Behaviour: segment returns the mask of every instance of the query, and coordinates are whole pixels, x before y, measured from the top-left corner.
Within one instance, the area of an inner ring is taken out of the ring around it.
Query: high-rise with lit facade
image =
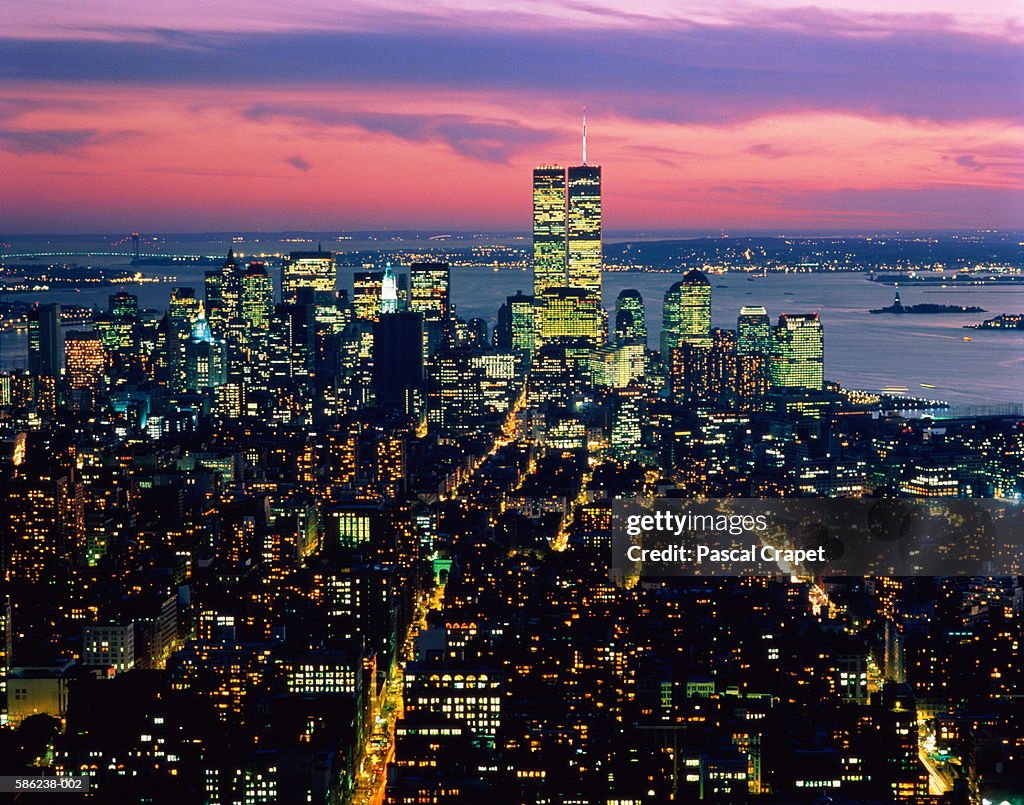
[[[615,339],[618,342],[637,340],[646,345],[648,335],[647,331],[644,301],[639,291],[632,289],[624,289],[619,294],[616,301],[616,309],[614,325]]]
[[[694,268],[668,290],[664,299],[661,344],[662,359],[666,362],[670,361],[670,351],[684,343],[705,344],[710,340],[711,317],[711,286],[706,276]]]
[[[533,248],[534,270],[534,295],[539,296],[550,288],[563,287],[567,281],[566,269],[567,251],[566,239],[567,225],[566,213],[567,203],[565,169],[557,166],[541,166],[533,171]]]
[[[73,404],[81,410],[89,410],[97,401],[102,387],[107,360],[107,354],[99,333],[94,331],[71,331],[67,335],[64,341],[66,382]]]
[[[823,329],[818,314],[806,314],[800,315],[782,314],[774,331],[770,363],[770,379],[772,388],[799,390],[823,390]]]
[[[424,334],[424,356],[432,356],[451,339],[453,327],[453,310],[450,299],[450,270],[447,262],[417,262],[410,265],[409,288],[409,310],[422,314]]]
[[[567,241],[567,283],[569,287],[582,289],[600,298],[602,287],[602,220],[601,167],[584,165],[568,168],[567,213],[566,235]]]
[[[604,326],[603,310],[595,301],[593,294],[583,289],[573,288],[548,289],[544,296],[544,303],[540,334],[541,342],[546,343],[562,339],[583,339],[595,347],[599,346],[603,340]]]
[[[398,313],[400,308],[399,303],[398,284],[396,276],[389,261],[386,266],[382,279],[381,302],[381,314],[391,314]]]
[[[383,290],[383,272],[375,271],[355,272],[353,283],[353,306],[356,318],[366,321],[376,321],[380,318]]]
[[[224,342],[214,335],[207,320],[202,315],[195,323],[191,337],[185,348],[185,385],[188,390],[197,391],[222,385],[226,382],[227,366],[226,348]]]
[[[250,334],[257,332],[265,332],[269,330],[274,310],[274,292],[272,280],[263,263],[253,263],[248,266],[241,279],[241,297],[240,301],[241,315]]]
[[[737,322],[737,332],[738,336],[737,349],[740,355],[750,355],[754,354],[767,356],[770,352],[772,337],[770,318],[763,306],[743,306],[740,310]]]
[[[508,297],[506,301],[509,319],[509,348],[523,354],[531,355],[534,349],[536,340],[535,315],[535,302],[534,298],[517,291],[516,295]]]
[[[333,293],[336,285],[336,270],[334,256],[330,251],[316,250],[318,251],[300,252],[291,252],[284,266],[282,285],[282,302],[293,303],[299,301],[300,290],[309,289],[315,292]]]
[[[410,290],[409,309],[422,314],[425,322],[438,321],[447,321],[451,315],[450,292],[450,273],[449,264],[442,262],[421,262],[410,265]]]

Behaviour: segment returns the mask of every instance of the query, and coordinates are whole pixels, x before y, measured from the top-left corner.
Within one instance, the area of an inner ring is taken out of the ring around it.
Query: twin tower
[[[534,293],[538,298],[554,288],[575,288],[600,296],[602,264],[602,221],[601,170],[599,166],[582,166],[567,168],[546,166],[535,168],[533,176]]]
[[[535,169],[533,175],[534,298],[539,320],[538,334],[542,343],[567,338],[581,338],[597,345],[603,342],[606,324],[601,303],[602,279],[602,208],[600,167],[586,165],[585,128],[583,165],[573,167],[543,166]]]

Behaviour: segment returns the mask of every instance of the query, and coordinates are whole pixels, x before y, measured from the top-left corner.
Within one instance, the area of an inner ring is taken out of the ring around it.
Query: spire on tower
[[[586,118],[586,108],[584,105],[582,116],[582,165],[587,166],[587,141]]]

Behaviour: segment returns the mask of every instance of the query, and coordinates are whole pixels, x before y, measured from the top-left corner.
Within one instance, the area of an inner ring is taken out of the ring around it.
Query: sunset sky
[[[288,3],[211,0],[49,2],[7,0],[0,44],[0,233],[293,229],[340,230],[387,228],[526,230],[530,222],[530,168],[540,163],[578,163],[580,110],[588,107],[589,159],[604,168],[605,226],[611,231],[763,228],[852,230],[1024,226],[1024,3],[987,0],[849,0],[845,2],[642,0],[537,0],[521,3],[399,0],[368,4],[295,0]]]

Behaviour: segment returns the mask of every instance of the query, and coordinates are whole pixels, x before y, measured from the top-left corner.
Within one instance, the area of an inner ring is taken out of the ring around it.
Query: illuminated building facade
[[[772,388],[812,391],[822,391],[824,384],[823,368],[824,358],[823,328],[818,314],[795,315],[783,314],[774,330],[770,362],[770,379]]]
[[[104,376],[107,364],[107,352],[103,344],[100,334],[94,331],[70,331],[64,339],[65,359],[65,381],[74,405],[82,410],[89,410],[96,404],[104,384]]]
[[[552,288],[564,287],[567,282],[567,179],[565,169],[557,166],[551,167],[546,166],[533,169],[533,236],[534,296],[539,297]]]
[[[336,284],[336,267],[333,253],[326,251],[319,250],[306,252],[291,252],[284,266],[282,284],[282,302],[295,303],[299,302],[303,289],[322,294],[333,295]]]
[[[615,340],[620,343],[628,341],[637,341],[646,347],[648,335],[644,301],[639,291],[632,289],[625,289],[619,293],[616,302],[616,309],[614,325]]]
[[[602,218],[601,167],[584,165],[569,168],[567,175],[567,222],[566,227],[567,249],[567,283],[569,287],[583,289],[600,300],[602,285],[603,254],[602,249]]]
[[[379,319],[382,307],[383,281],[384,272],[374,271],[355,272],[353,291],[353,307],[355,317],[361,320],[374,322]]]
[[[670,360],[671,351],[684,343],[695,344],[707,344],[710,339],[711,317],[711,285],[706,276],[694,268],[686,274],[681,280],[673,285],[665,295],[663,309],[663,327],[661,337],[661,347],[662,359],[666,362]]]

